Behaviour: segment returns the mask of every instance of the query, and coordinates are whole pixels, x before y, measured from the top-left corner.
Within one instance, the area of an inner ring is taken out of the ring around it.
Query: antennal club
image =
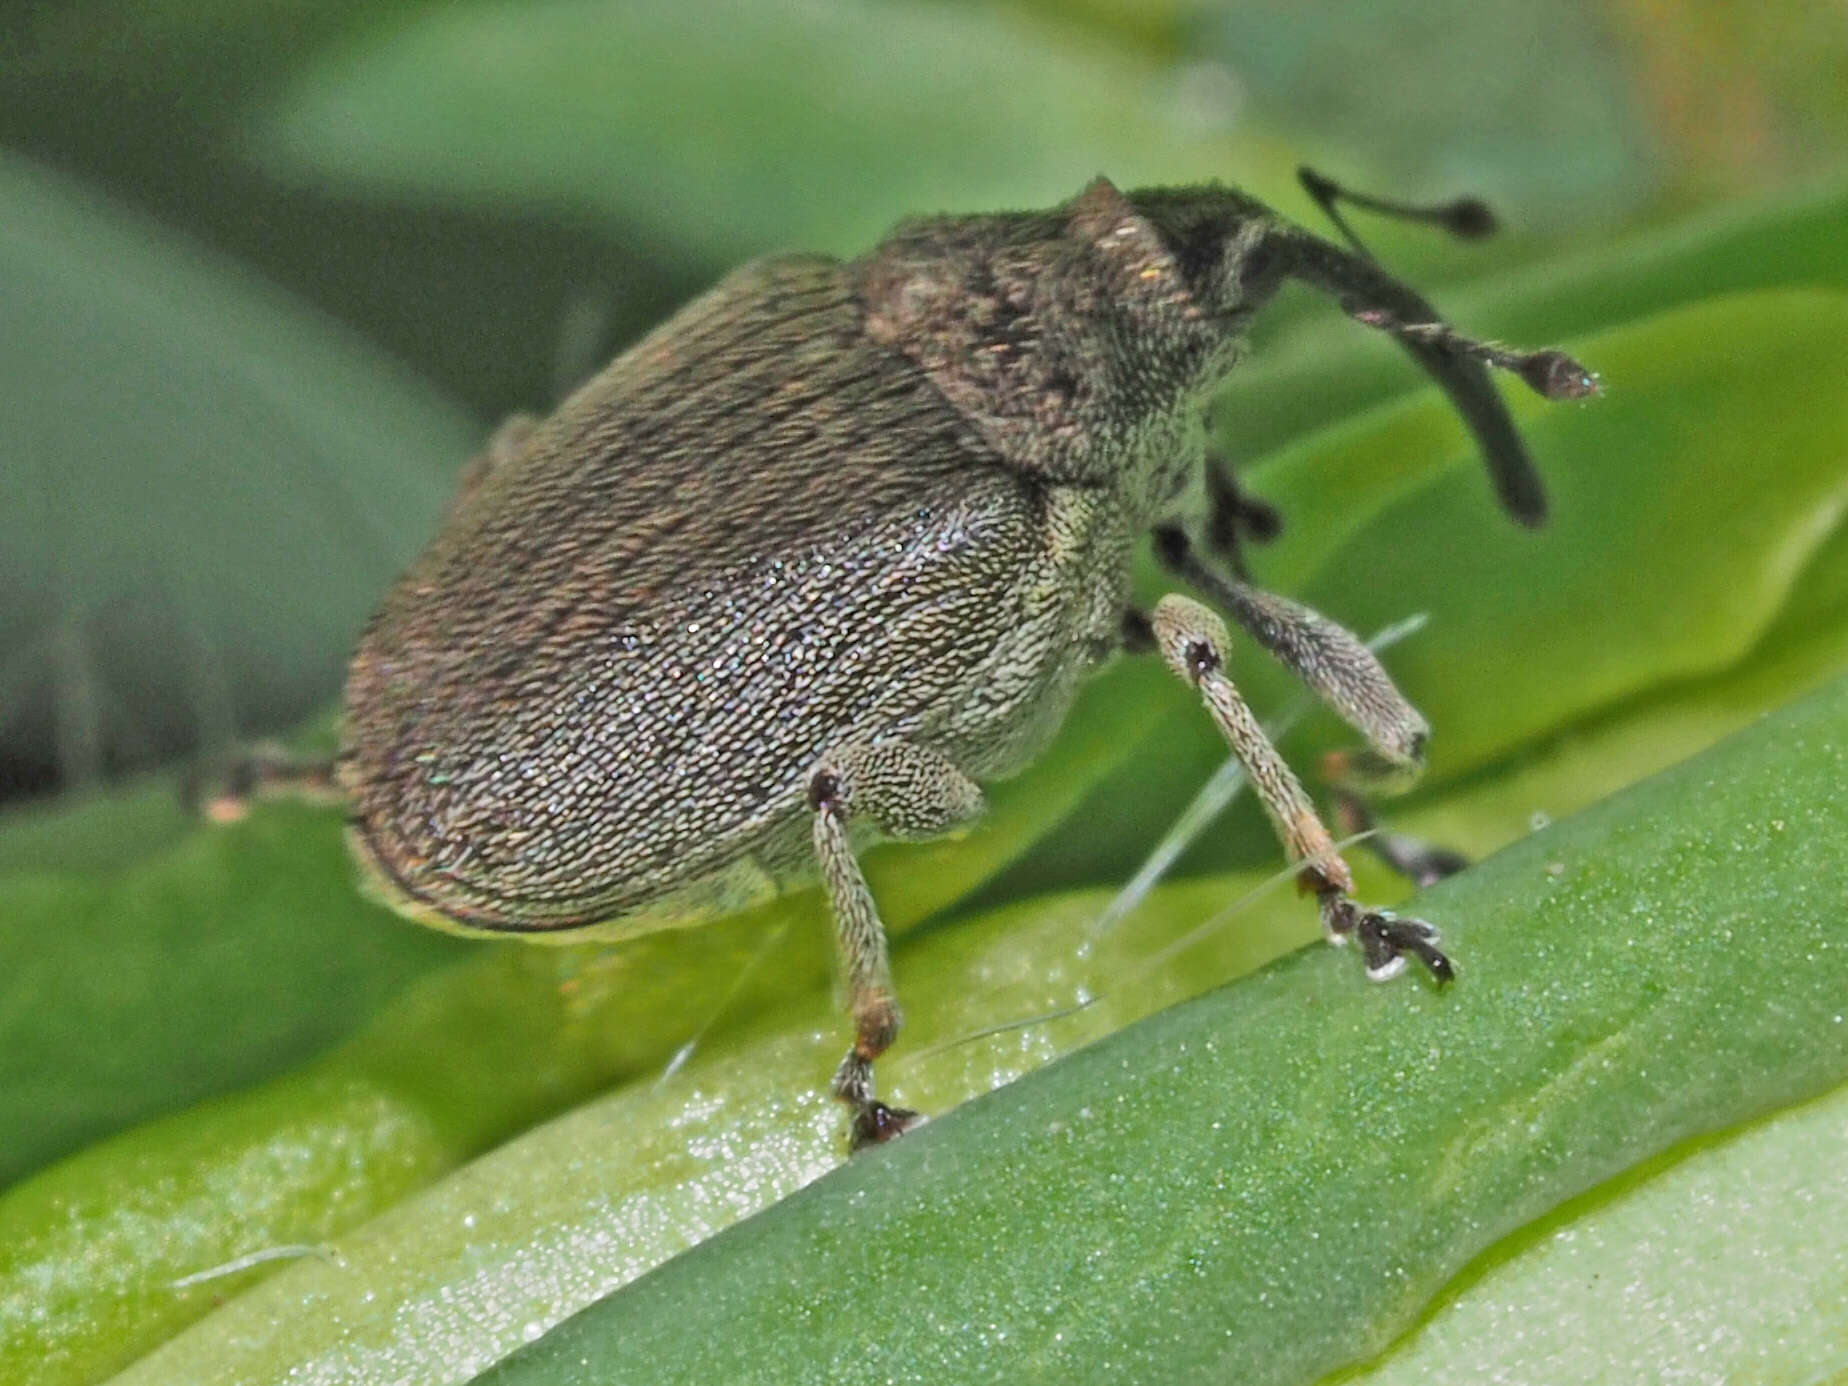
[[[1385,309],[1370,307],[1356,308],[1343,304],[1351,317],[1363,324],[1384,331],[1403,340],[1419,342],[1518,375],[1532,390],[1551,401],[1584,398],[1599,392],[1598,378],[1566,353],[1552,348],[1522,353],[1465,336],[1440,320],[1406,323]]]
[[[1464,197],[1438,204],[1422,204],[1378,197],[1353,191],[1305,165],[1298,168],[1298,178],[1305,190],[1353,248],[1360,253],[1372,257],[1340,212],[1337,203],[1343,201],[1365,209],[1404,220],[1435,224],[1448,233],[1461,239],[1483,239],[1499,230],[1498,222],[1489,206],[1480,198]]]

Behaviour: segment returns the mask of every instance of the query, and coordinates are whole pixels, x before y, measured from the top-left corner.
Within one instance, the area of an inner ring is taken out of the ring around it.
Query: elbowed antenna
[[[1485,367],[1511,371],[1544,397],[1555,400],[1581,398],[1598,392],[1597,378],[1571,357],[1557,350],[1513,351],[1464,336],[1443,321],[1432,306],[1407,286],[1385,272],[1367,253],[1334,206],[1337,197],[1393,215],[1435,222],[1456,235],[1485,235],[1494,225],[1485,205],[1473,199],[1426,207],[1361,197],[1304,168],[1298,172],[1305,187],[1354,247],[1352,252],[1296,226],[1280,225],[1275,245],[1282,255],[1282,272],[1330,295],[1356,321],[1391,334],[1447,394],[1476,439],[1501,503],[1521,524],[1536,526],[1545,520],[1547,508],[1542,482]]]

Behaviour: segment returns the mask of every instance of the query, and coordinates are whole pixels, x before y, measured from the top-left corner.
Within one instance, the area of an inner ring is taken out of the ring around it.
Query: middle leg
[[[1301,880],[1316,896],[1324,931],[1332,943],[1358,939],[1370,978],[1383,981],[1402,971],[1407,953],[1417,957],[1439,981],[1449,980],[1454,971],[1448,959],[1436,946],[1436,928],[1421,920],[1401,918],[1390,911],[1363,907],[1353,899],[1353,879],[1302,785],[1274,747],[1225,672],[1225,652],[1229,639],[1223,622],[1212,611],[1185,597],[1170,594],[1157,604],[1149,624],[1156,648],[1174,673],[1196,688],[1220,731],[1243,766],[1289,856],[1302,864]]]
[[[1405,792],[1421,772],[1429,725],[1401,694],[1372,651],[1346,628],[1305,606],[1256,587],[1241,577],[1226,577],[1195,555],[1183,531],[1170,527],[1157,532],[1158,552],[1167,567],[1228,610],[1243,628],[1369,741],[1365,748],[1331,753],[1323,759],[1322,776],[1329,786],[1335,818],[1345,836],[1366,833],[1365,849],[1420,888],[1464,868],[1465,860],[1453,851],[1379,828],[1370,806],[1371,797]]]
[[[1205,535],[1209,549],[1230,567],[1242,581],[1249,577],[1243,558],[1243,542],[1267,543],[1281,533],[1282,519],[1275,507],[1254,498],[1244,491],[1230,463],[1221,456],[1209,454],[1204,471],[1208,508]]]
[[[851,815],[872,822],[888,837],[917,841],[943,835],[979,815],[984,804],[980,789],[942,755],[907,741],[851,745],[825,757],[810,777],[809,790],[814,848],[834,918],[854,1041],[833,1078],[832,1093],[850,1107],[849,1146],[854,1151],[892,1139],[924,1120],[918,1112],[886,1105],[875,1096],[873,1062],[895,1041],[902,1017],[891,981],[886,936],[870,891],[853,852],[847,826]]]

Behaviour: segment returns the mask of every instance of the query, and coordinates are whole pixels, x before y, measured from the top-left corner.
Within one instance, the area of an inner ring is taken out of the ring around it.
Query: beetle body
[[[806,833],[808,773],[835,743],[905,738],[932,747],[977,779],[1017,771],[1056,729],[1082,674],[1117,650],[1132,546],[1201,466],[1200,393],[1224,374],[1237,338],[1187,303],[1171,259],[1121,200],[1122,222],[1061,235],[1058,214],[965,220],[972,236],[947,248],[934,223],[920,224],[859,265],[800,255],[744,267],[615,362],[479,476],[371,625],[351,666],[344,768],[360,853],[395,901],[432,921],[475,931],[635,930],[698,920],[761,897],[813,868]],[[1038,301],[1077,289],[1081,302]]]
[[[386,598],[351,662],[340,774],[357,854],[392,904],[453,930],[573,939],[688,924],[763,898],[819,866],[839,921],[858,1036],[835,1090],[856,1106],[856,1140],[879,1139],[892,1112],[871,1101],[870,1061],[897,1031],[882,937],[851,850],[870,835],[928,836],[967,821],[981,806],[974,782],[1018,771],[1055,731],[1084,675],[1122,647],[1130,560],[1143,536],[1189,509],[1205,467],[1204,396],[1232,368],[1248,318],[1291,275],[1352,294],[1351,314],[1399,334],[1470,419],[1517,513],[1539,495],[1480,363],[1431,335],[1424,303],[1366,262],[1291,226],[1223,187],[1123,194],[1101,179],[1061,209],[910,222],[860,261],[784,256],[742,268],[624,354],[541,424],[508,432],[471,471],[438,536]],[[1389,750],[1417,755],[1422,725],[1351,637],[1284,639],[1308,629],[1282,600],[1253,616],[1241,587],[1227,600],[1247,627]],[[1215,707],[1217,636],[1190,604],[1130,620]],[[1346,875],[1286,768],[1265,799],[1317,894],[1345,895]]]

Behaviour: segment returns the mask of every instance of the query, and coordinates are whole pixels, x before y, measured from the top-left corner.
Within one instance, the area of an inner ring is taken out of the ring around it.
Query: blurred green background
[[[542,408],[625,341],[743,257],[783,247],[856,251],[906,212],[1053,203],[1101,169],[1124,184],[1220,176],[1302,211],[1288,169],[1307,158],[1363,185],[1421,195],[1473,191],[1493,199],[1511,230],[1497,245],[1461,248],[1378,231],[1381,253],[1440,297],[1447,284],[1696,207],[1776,190],[1835,168],[1848,122],[1848,24],[1837,2],[1399,0],[1366,6],[1114,0],[996,4],[526,1],[500,5],[336,0],[11,0],[0,7],[1,272],[10,322],[0,354],[7,455],[0,477],[0,799],[75,787],[291,723],[333,695],[344,651],[376,592],[427,531],[449,472],[477,434],[509,410]]]
[[[788,247],[855,254],[907,213],[1055,204],[1102,171],[1124,186],[1223,178],[1314,224],[1292,175],[1299,162],[1404,197],[1486,196],[1505,233],[1472,245],[1361,220],[1371,248],[1468,329],[1578,350],[1607,377],[1603,402],[1515,408],[1558,505],[1553,525],[1528,536],[1498,516],[1455,424],[1400,355],[1309,294],[1285,295],[1214,409],[1217,437],[1287,521],[1257,573],[1368,632],[1420,610],[1433,619],[1387,661],[1436,726],[1431,779],[1394,818],[1481,856],[1701,748],[1848,667],[1847,401],[1848,9],[1841,1],[1397,0],[1361,7],[1293,3],[512,0],[0,0],[0,957],[0,1189],[0,1291],[0,1345],[29,1332],[46,1381],[97,1381],[177,1333],[139,1380],[196,1383],[243,1351],[316,1380],[351,1348],[323,1295],[413,1323],[462,1297],[489,1252],[445,1243],[481,1153],[524,1132],[498,1200],[500,1270],[616,1185],[667,1209],[621,1264],[632,1276],[835,1161],[833,1113],[758,1109],[762,1094],[807,1092],[839,1048],[816,898],[601,956],[465,944],[404,926],[355,895],[333,816],[278,804],[225,831],[200,828],[179,807],[180,767],[201,753],[292,728],[324,745],[346,651],[382,589],[427,537],[457,469],[500,416],[551,404],[634,336],[745,257]],[[897,1071],[935,1112],[1310,938],[1313,919],[1281,894],[1150,980],[1147,961],[1276,866],[1275,843],[1248,804],[1182,862],[1184,885],[1097,959],[1073,941],[1100,901],[1059,891],[1121,884],[1224,752],[1188,693],[1147,662],[1124,662],[1092,688],[1048,761],[996,793],[990,824],[964,842],[874,852],[867,868],[894,933],[915,1049],[1134,975],[1144,987],[1120,1006],[994,1060],[978,1048]],[[322,1285],[304,1263],[238,1300],[273,1264],[177,1291],[175,1281],[254,1250],[351,1235],[356,1273]],[[458,1381],[521,1340],[522,1322],[406,1331]],[[689,1147],[761,1153],[770,1176],[708,1189]],[[633,1159],[613,1171],[588,1157],[574,1120],[635,1128]],[[656,1076],[694,1033],[704,1108]],[[529,1293],[542,1327],[590,1293],[565,1275]],[[1264,712],[1294,696],[1273,669],[1248,660],[1238,677]],[[1322,717],[1288,745],[1300,767],[1343,737]],[[618,1106],[547,1120],[605,1089]]]

